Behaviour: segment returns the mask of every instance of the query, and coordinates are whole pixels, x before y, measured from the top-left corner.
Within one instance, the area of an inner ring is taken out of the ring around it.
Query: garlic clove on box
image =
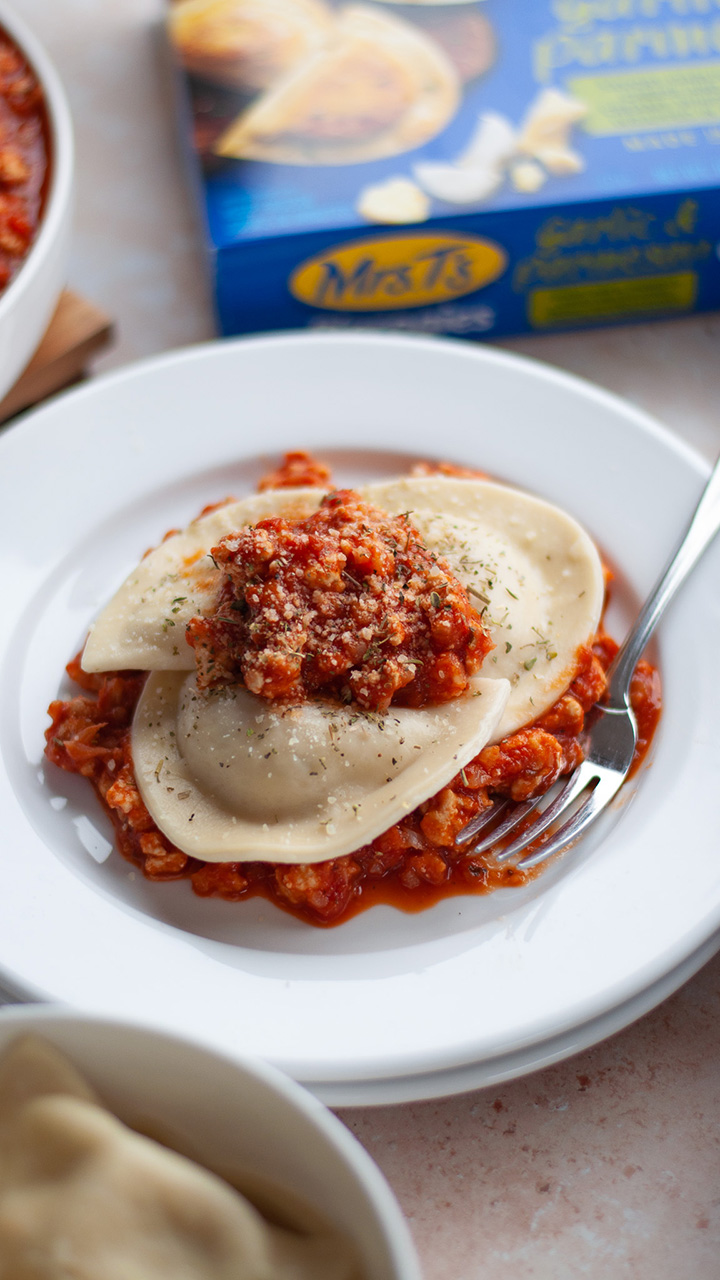
[[[535,158],[540,161],[547,171],[556,176],[577,174],[583,172],[586,166],[584,158],[578,153],[566,146],[554,146],[539,147],[535,153]]]
[[[357,211],[368,220],[380,223],[400,224],[425,221],[429,215],[430,203],[428,196],[410,178],[399,176],[388,179],[384,182],[368,186],[360,192],[357,205]]]
[[[457,204],[470,204],[490,198],[502,184],[504,175],[500,169],[491,166],[481,167],[461,167],[457,164],[431,163],[417,164],[414,169],[415,178],[422,188],[431,195],[446,202]]]
[[[533,159],[521,159],[511,166],[510,173],[511,181],[516,191],[526,194],[532,194],[539,190],[547,180],[547,172]]]
[[[544,147],[567,149],[571,127],[584,118],[588,111],[587,106],[578,99],[554,88],[549,88],[541,91],[530,106],[520,127],[517,149],[532,156],[537,156],[539,149]]]
[[[465,168],[494,168],[504,165],[514,153],[517,145],[517,132],[507,117],[495,112],[482,113],[470,140],[464,151],[457,157],[455,164]]]

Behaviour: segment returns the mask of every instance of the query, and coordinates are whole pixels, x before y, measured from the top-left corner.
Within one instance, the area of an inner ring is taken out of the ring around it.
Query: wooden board
[[[0,423],[86,376],[90,360],[111,343],[114,331],[111,319],[98,307],[66,289],[62,294],[50,324],[36,352],[17,382],[0,403]]]

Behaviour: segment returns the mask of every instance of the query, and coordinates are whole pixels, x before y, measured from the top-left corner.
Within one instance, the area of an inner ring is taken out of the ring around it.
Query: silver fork
[[[515,804],[503,800],[467,824],[455,838],[458,845],[466,845],[496,818],[504,814],[499,824],[467,851],[479,854],[508,837],[536,811],[537,817],[522,834],[492,856],[496,864],[509,862],[551,828],[556,828],[538,850],[518,860],[516,865],[522,869],[538,866],[577,840],[613,799],[629,773],[637,740],[637,727],[629,697],[630,683],[636,665],[663,612],[720,529],[720,458],[716,463],[685,534],[609,668],[607,694],[584,740],[585,759],[563,782],[547,806],[541,810],[537,799]]]

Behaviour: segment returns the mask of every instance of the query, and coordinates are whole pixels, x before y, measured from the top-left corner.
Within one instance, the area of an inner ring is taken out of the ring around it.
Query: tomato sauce
[[[491,850],[479,856],[454,843],[461,829],[500,798],[518,801],[543,795],[559,777],[572,771],[582,759],[582,732],[606,689],[606,671],[619,646],[601,630],[592,646],[578,651],[575,675],[568,689],[541,718],[498,743],[486,747],[445,786],[406,817],[357,852],[324,862],[296,865],[265,863],[204,863],[177,850],[154,824],[135,783],[130,741],[132,718],[147,675],[142,672],[113,672],[93,676],[82,671],[79,654],[66,669],[83,692],[71,699],[54,701],[49,708],[52,723],[46,734],[48,759],[65,770],[83,775],[90,781],[114,824],[119,851],[151,880],[189,879],[195,894],[237,901],[261,896],[302,920],[318,926],[334,926],[376,903],[385,903],[407,912],[417,912],[448,896],[491,893],[495,888],[520,886],[540,872],[495,866]],[[647,754],[662,709],[658,672],[646,661],[639,662],[632,681],[631,702],[639,726],[633,772]]]
[[[189,878],[196,894],[238,901],[260,895],[314,925],[334,925],[380,901],[414,913],[450,895],[484,893],[525,883],[536,873],[495,866],[488,852],[479,857],[454,846],[455,837],[462,827],[497,798],[522,799],[543,793],[561,776],[582,760],[581,732],[598,690],[604,689],[604,670],[618,646],[602,633],[593,649],[582,652],[577,676],[569,690],[541,720],[493,746],[487,747],[435,796],[359,852],[326,862],[296,866],[267,863],[204,863],[177,850],[157,828],[144,805],[134,779],[130,741],[132,719],[146,673],[130,672],[89,675],[80,668],[80,654],[67,666],[68,673],[86,693],[51,705],[46,755],[59,768],[85,776],[91,782],[114,824],[119,851],[151,880]],[[647,662],[640,662],[633,681],[632,702],[640,730],[633,768],[639,765],[647,751],[661,711],[658,674]]]
[[[270,489],[302,487],[313,487],[328,488],[332,486],[331,472],[328,466],[304,451],[292,451],[285,454],[282,464],[278,468],[267,474],[261,479],[258,488],[261,492]]]
[[[294,703],[325,697],[372,711],[385,712],[391,704],[415,707],[446,702],[463,694],[493,644],[480,616],[446,562],[427,549],[406,515],[392,516],[367,503],[349,489],[326,494],[317,510],[305,519],[266,518],[223,539],[210,553],[225,579],[213,613],[191,619],[185,635],[195,652],[200,690],[238,682],[260,697]]]
[[[20,268],[37,232],[46,192],[49,158],[47,117],[41,88],[27,61],[6,34],[0,29],[0,291],[5,288]]]

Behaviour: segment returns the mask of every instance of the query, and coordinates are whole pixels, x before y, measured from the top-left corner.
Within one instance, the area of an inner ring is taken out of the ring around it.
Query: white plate
[[[554,1060],[632,1020],[708,954],[720,924],[718,634],[720,630],[720,544],[712,548],[666,618],[657,643],[666,707],[650,765],[601,831],[525,889],[449,900],[417,915],[376,907],[335,929],[316,930],[257,900],[241,904],[195,898],[187,883],[151,884],[115,854],[107,855],[109,827],[87,784],[42,763],[46,707],[61,685],[63,664],[79,648],[90,620],[147,546],[212,500],[243,491],[287,448],[308,447],[332,462],[338,483],[399,473],[418,457],[433,456],[476,465],[530,488],[578,515],[624,574],[612,627],[622,628],[638,595],[650,589],[699,494],[708,467],[683,444],[634,409],[592,387],[529,361],[459,343],[382,335],[316,334],[272,337],[195,348],[140,365],[60,398],[0,437],[0,540],[4,606],[0,615],[2,879],[0,899],[0,984],[23,998],[43,997],[206,1037],[218,1047],[263,1056],[335,1103],[380,1102],[470,1088]]]

